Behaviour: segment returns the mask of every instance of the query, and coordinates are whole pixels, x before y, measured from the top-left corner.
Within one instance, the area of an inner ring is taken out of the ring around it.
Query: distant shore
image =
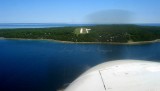
[[[133,45],[144,44],[148,44],[153,43],[160,42],[160,39],[158,39],[151,41],[145,41],[131,42],[122,43],[118,42],[79,42],[65,41],[60,40],[48,39],[33,39],[19,38],[6,38],[0,37],[0,39],[4,39],[17,40],[43,40],[55,42],[65,43],[76,44],[113,44],[117,45],[115,44],[120,45]]]

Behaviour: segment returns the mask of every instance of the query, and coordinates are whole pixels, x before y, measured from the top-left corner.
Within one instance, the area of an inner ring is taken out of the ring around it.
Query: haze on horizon
[[[97,23],[101,24],[120,23],[160,23],[160,10],[159,12],[160,6],[160,1],[158,0],[0,0],[0,23],[70,23],[74,24],[85,23]]]

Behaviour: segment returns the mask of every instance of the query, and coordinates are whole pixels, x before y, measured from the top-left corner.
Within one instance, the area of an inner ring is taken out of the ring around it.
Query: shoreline
[[[158,39],[151,41],[146,41],[132,42],[121,43],[119,42],[79,42],[65,41],[50,39],[33,39],[19,38],[6,38],[0,37],[0,40],[4,39],[15,40],[44,40],[54,42],[64,43],[73,44],[109,44],[122,45],[136,45],[145,44],[149,44],[153,43],[160,42],[160,39]]]

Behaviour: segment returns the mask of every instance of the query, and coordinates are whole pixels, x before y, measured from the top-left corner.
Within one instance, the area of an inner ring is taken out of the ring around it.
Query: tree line
[[[35,39],[50,39],[66,41],[81,42],[122,42],[135,41],[133,42],[142,41],[149,41],[157,39],[160,39],[160,27],[152,26],[147,26],[129,25],[97,25],[93,26],[86,26],[70,27],[66,27],[48,28],[30,28],[12,29],[0,29],[0,37],[9,38],[16,38]],[[80,34],[77,36],[74,31],[77,29],[75,28],[87,28],[91,29],[90,33],[86,34]]]

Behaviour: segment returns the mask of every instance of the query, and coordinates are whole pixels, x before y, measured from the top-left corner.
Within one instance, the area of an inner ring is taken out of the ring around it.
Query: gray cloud
[[[87,15],[86,19],[88,23],[99,24],[127,24],[132,22],[133,14],[132,12],[125,10],[113,9],[115,10],[105,10],[92,13],[88,15]]]

